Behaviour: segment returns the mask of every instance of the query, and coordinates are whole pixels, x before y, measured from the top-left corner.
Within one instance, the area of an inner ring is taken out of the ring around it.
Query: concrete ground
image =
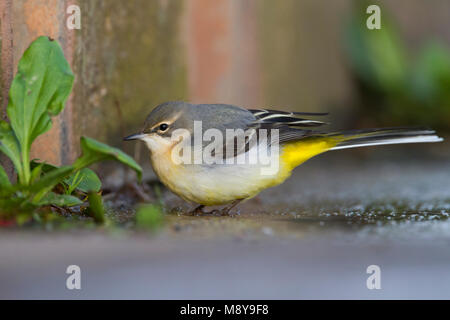
[[[155,234],[129,231],[126,227],[118,230],[76,230],[51,232],[37,231],[0,231],[0,298],[75,299],[84,298],[217,299],[354,299],[384,299],[399,298],[450,299],[450,219],[450,157],[437,149],[427,149],[432,155],[423,155],[420,146],[401,149],[387,147],[370,150],[363,154],[338,152],[321,156],[296,169],[293,177],[280,187],[268,190],[239,207],[240,215],[233,217],[190,217],[172,213],[167,215],[165,226]],[[67,290],[67,265],[78,265],[81,269],[81,290]],[[378,265],[381,271],[381,289],[368,290],[366,283],[369,276],[366,271],[369,265]],[[180,207],[182,211],[188,207],[169,193],[165,193],[164,199],[168,207]]]

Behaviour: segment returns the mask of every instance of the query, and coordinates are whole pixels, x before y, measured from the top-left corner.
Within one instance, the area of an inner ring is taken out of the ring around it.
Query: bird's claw
[[[187,213],[187,215],[194,216],[228,216],[232,217],[239,214],[234,214],[231,212],[231,208],[226,207],[220,210],[219,209],[215,209],[210,211],[203,211],[204,206],[200,206],[198,207],[197,207],[193,210]]]

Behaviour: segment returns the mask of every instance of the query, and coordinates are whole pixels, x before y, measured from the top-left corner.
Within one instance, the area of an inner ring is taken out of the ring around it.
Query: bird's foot
[[[232,213],[231,210],[232,209],[238,204],[242,201],[242,199],[238,199],[231,203],[229,206],[225,207],[221,210],[220,211],[220,215],[223,216],[229,216],[231,217],[239,215],[240,214],[239,210],[237,213]]]
[[[232,217],[236,215],[238,215],[231,212],[230,208],[225,208],[221,209],[216,209],[205,213],[205,215],[221,217],[226,217],[224,216]]]
[[[195,208],[189,212],[186,213],[186,215],[193,216],[200,216],[205,214],[206,212],[203,211],[204,205],[199,205],[199,206]]]
[[[186,214],[186,215],[193,216],[217,216],[215,217],[222,216],[227,216],[231,217],[237,215],[239,214],[237,213],[235,214],[231,212],[231,208],[227,207],[222,209],[216,209],[209,211],[205,211],[203,210],[204,206],[198,206],[191,211],[187,213]]]
[[[213,211],[218,211],[217,214],[217,215],[221,216],[225,216],[232,217],[239,215],[239,211],[238,213],[235,213],[231,212],[232,207],[226,207],[220,210],[215,210]]]
[[[219,210],[220,209],[215,209],[207,212],[203,210],[205,206],[201,205],[195,208],[191,211],[187,213],[187,215],[196,216],[227,216],[232,217],[240,214],[239,213],[233,213],[232,214],[231,209],[235,207],[241,200],[236,200],[230,205]]]

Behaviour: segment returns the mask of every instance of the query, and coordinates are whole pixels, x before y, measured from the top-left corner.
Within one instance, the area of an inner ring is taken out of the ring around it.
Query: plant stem
[[[30,181],[31,174],[30,173],[30,169],[29,152],[28,148],[24,147],[26,148],[22,148],[22,160],[23,172],[23,176],[21,180],[22,184],[27,185],[29,185]],[[25,146],[27,145],[26,143]]]

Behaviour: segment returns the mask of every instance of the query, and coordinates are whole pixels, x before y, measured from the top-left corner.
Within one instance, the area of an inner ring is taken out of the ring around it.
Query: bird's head
[[[175,102],[167,102],[157,106],[148,116],[145,121],[143,129],[139,133],[128,136],[123,140],[141,140],[145,142],[152,154],[164,153],[170,150],[178,143],[182,140],[186,142],[190,141],[191,147],[196,143],[202,143],[201,147],[204,147],[210,143],[208,139],[203,139],[205,132],[210,129],[221,131],[222,139],[226,137],[226,129],[246,129],[247,124],[256,120],[252,114],[247,110],[236,106],[217,104],[192,104],[185,102],[177,101]],[[184,139],[188,134],[190,139]],[[197,138],[195,135],[201,135]]]
[[[187,111],[187,107],[188,103],[182,102],[168,102],[157,106],[148,116],[145,121],[143,129],[139,133],[133,134],[124,138],[125,141],[134,140],[140,140],[144,141],[149,149],[153,153],[163,153],[171,149],[171,148],[180,141],[171,137],[176,129],[184,129],[190,132],[193,122]]]

